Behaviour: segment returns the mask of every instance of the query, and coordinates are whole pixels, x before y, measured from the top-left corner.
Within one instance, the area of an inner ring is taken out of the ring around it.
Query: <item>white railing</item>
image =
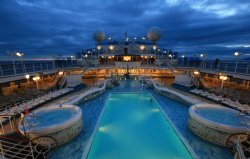
[[[98,88],[100,87],[95,87],[91,88],[82,94],[75,98],[70,101],[69,101],[63,104],[78,104],[79,101],[92,94],[94,94],[98,92],[100,92],[100,93],[104,91],[106,89],[107,85],[107,83],[111,80],[107,79],[109,80],[105,80],[102,86],[103,87]]]
[[[55,140],[54,138],[47,136],[41,136],[34,138],[31,140],[30,140],[26,138],[16,138],[18,137],[16,133],[15,135],[13,132],[13,135],[5,136],[0,136],[0,158],[7,159],[5,158],[22,159],[29,159],[46,158],[46,154],[54,147],[58,145],[57,144]],[[52,145],[50,142],[52,142],[49,140],[55,141]]]
[[[19,159],[30,158],[34,159],[38,157],[39,156],[35,156],[34,153],[33,148],[34,150],[35,146],[33,146],[31,142],[30,142],[23,144],[19,142],[20,143],[16,143],[10,142],[7,140],[1,139],[0,137],[0,150],[1,148],[0,154],[2,155],[1,157],[5,159],[6,158],[14,158]]]
[[[150,80],[150,83],[151,81],[153,86],[157,91],[162,92],[164,92],[172,94],[191,104],[197,104],[202,102],[200,100],[189,97],[182,94],[174,91],[166,87],[162,87],[158,86],[156,82],[154,80]]]

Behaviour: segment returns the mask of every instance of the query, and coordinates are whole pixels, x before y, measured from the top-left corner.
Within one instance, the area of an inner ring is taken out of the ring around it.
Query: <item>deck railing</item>
[[[192,60],[194,61],[179,61],[173,66],[177,67],[194,68],[198,69],[215,71],[219,72],[230,73],[246,75],[250,75],[250,62],[248,61],[214,61],[210,60],[202,61],[198,61]]]
[[[162,87],[158,85],[155,81],[150,79],[151,80],[147,80],[152,83],[153,86],[156,91],[156,92],[163,93],[171,94],[191,104],[197,104],[201,102],[200,100],[193,98],[191,98],[182,94],[172,90],[166,87]]]
[[[52,61],[23,61],[25,62],[16,61],[13,63],[9,61],[7,62],[0,62],[0,78],[2,77],[6,77],[16,75],[20,75],[30,73],[42,72],[68,68],[73,68],[77,67],[76,63],[65,63],[67,62],[56,63]]]
[[[108,79],[106,80],[105,80],[101,87],[94,87],[88,90],[82,94],[75,98],[70,101],[67,102],[67,104],[76,104],[78,103],[83,99],[91,95],[94,95],[95,97],[95,94],[100,93],[100,94],[105,91],[105,90],[107,86],[107,84],[110,80]]]

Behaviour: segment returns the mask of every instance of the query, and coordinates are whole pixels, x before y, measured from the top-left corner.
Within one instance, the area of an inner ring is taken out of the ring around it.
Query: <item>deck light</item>
[[[143,45],[139,47],[141,48],[139,49],[144,50],[145,48],[145,46]]]
[[[195,71],[193,72],[195,75],[199,75],[199,71]]]
[[[40,80],[40,77],[38,76],[36,76],[32,78],[35,82],[36,81]]]
[[[239,56],[239,52],[235,52],[234,54],[235,56]]]
[[[219,78],[220,79],[222,80],[221,85],[221,91],[223,89],[224,81],[225,81],[229,78],[225,75],[220,75]]]
[[[34,82],[35,80],[37,89],[38,91],[39,89],[38,81],[40,80],[40,77],[38,76],[36,76],[32,78]]]
[[[201,59],[204,55],[202,54],[200,54]]]
[[[221,75],[219,78],[224,81],[227,80],[228,77],[224,75]]]
[[[17,51],[16,56],[22,57],[24,54],[19,52],[18,52]]]
[[[112,50],[114,49],[114,46],[110,45],[112,46],[109,46],[109,49]]]
[[[101,48],[101,46],[97,46],[97,49],[100,50]]]
[[[29,79],[30,77],[29,73],[28,75],[27,73],[25,76],[26,79]]]
[[[64,72],[62,71],[61,71],[58,73],[60,76],[63,75]]]
[[[153,46],[153,48],[155,51],[157,47],[155,46]]]

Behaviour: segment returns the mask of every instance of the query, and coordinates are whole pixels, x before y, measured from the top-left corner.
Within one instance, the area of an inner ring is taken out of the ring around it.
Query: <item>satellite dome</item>
[[[148,32],[147,35],[147,36],[151,41],[155,42],[160,39],[161,35],[160,29],[157,27],[151,27]]]
[[[100,41],[104,40],[105,36],[105,33],[102,31],[96,31],[96,33],[95,31],[93,35],[94,39],[98,42],[102,42]]]

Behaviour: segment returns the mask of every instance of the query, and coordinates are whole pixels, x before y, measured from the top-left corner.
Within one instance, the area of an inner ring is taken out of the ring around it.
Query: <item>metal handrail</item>
[[[31,145],[29,140],[24,140],[22,141],[6,137],[2,136],[0,136],[0,145],[1,150],[0,152],[5,158],[5,156],[9,156],[15,158],[19,158],[32,157],[34,159],[35,157],[33,153],[31,151],[27,150],[25,150],[31,146]],[[15,148],[18,146],[20,148]],[[20,153],[23,151],[24,151],[24,153]],[[24,157],[19,157],[20,155]],[[5,140],[9,140],[10,141],[5,141]],[[28,142],[25,144],[23,143]],[[14,142],[9,142],[12,141]],[[14,143],[17,142],[19,143]],[[20,151],[15,151],[18,150]],[[8,145],[5,145],[6,144]],[[31,148],[32,150],[32,147]],[[15,150],[12,150],[13,149]]]

